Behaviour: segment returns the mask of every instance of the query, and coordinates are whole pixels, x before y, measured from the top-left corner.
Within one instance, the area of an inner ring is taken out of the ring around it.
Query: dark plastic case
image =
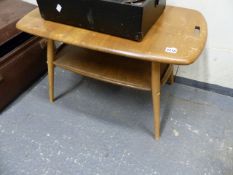
[[[122,37],[127,38],[132,40],[141,41],[145,35],[151,27],[160,16],[164,10],[166,4],[166,0],[37,0],[41,15],[44,19],[52,21],[93,30],[99,32],[105,33]]]

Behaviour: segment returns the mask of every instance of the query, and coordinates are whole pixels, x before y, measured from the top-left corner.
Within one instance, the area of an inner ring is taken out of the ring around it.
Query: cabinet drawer
[[[0,110],[1,110],[12,101],[21,93],[25,90],[36,80],[43,74],[46,72],[46,46],[44,40],[37,37],[33,37],[11,51],[5,55],[0,59]]]

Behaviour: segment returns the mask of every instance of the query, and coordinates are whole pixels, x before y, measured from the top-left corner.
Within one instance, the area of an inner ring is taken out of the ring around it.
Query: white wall
[[[192,65],[188,66],[180,66],[178,73],[179,76],[200,81],[218,85],[226,87],[233,89],[233,21],[233,0],[167,0],[167,5],[172,5],[195,9],[203,13],[208,23],[209,32],[208,41],[205,49],[203,53],[200,57],[197,62]],[[29,2],[36,3],[36,0],[24,0]]]
[[[196,9],[203,13],[207,21],[209,33],[206,48],[203,53],[200,57],[198,61],[192,65],[188,66],[180,66],[178,74],[179,76],[188,78],[200,81],[218,85],[230,88],[233,88],[233,20],[231,19],[233,16],[233,0],[204,0],[168,0],[168,4],[172,5],[179,6]]]
[[[21,0],[23,1],[31,3],[37,5],[36,0]]]

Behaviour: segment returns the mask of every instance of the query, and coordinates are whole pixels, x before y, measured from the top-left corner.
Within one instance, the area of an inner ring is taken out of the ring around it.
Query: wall
[[[233,17],[233,0],[204,0],[168,0],[168,4],[178,6],[195,9],[201,11],[205,17],[208,23],[208,39],[206,47],[203,53],[195,64],[188,66],[180,66],[178,73],[178,76],[185,77],[187,78],[218,85],[226,87],[233,89],[233,33],[232,35],[233,27],[233,23],[231,18]]]
[[[197,62],[192,65],[188,66],[179,66],[177,75],[182,77],[212,84],[219,85],[224,87],[233,88],[233,33],[232,35],[233,27],[233,23],[231,17],[233,17],[233,0],[204,0],[167,0],[167,5],[172,5],[195,9],[203,13],[208,23],[209,33],[208,39],[206,47],[204,51],[200,57]],[[36,0],[24,0],[29,2],[36,3]]]

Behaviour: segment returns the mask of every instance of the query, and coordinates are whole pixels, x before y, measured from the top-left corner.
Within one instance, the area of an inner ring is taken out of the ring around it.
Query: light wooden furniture
[[[173,64],[180,64],[184,65],[193,63],[198,57],[204,48],[207,37],[207,25],[203,16],[198,12],[193,10],[168,6],[160,18],[145,37],[141,43],[87,30],[43,20],[40,15],[38,9],[33,11],[20,20],[17,24],[17,28],[25,32],[40,36],[48,39],[48,48],[47,57],[48,63],[49,93],[50,101],[53,102],[54,98],[54,66],[58,66],[85,76],[120,85],[145,90],[151,90],[153,98],[155,135],[157,139],[160,137],[160,89],[167,81],[172,84],[174,82],[173,73]],[[60,41],[68,44],[57,54],[55,54],[54,47],[54,41]]]

